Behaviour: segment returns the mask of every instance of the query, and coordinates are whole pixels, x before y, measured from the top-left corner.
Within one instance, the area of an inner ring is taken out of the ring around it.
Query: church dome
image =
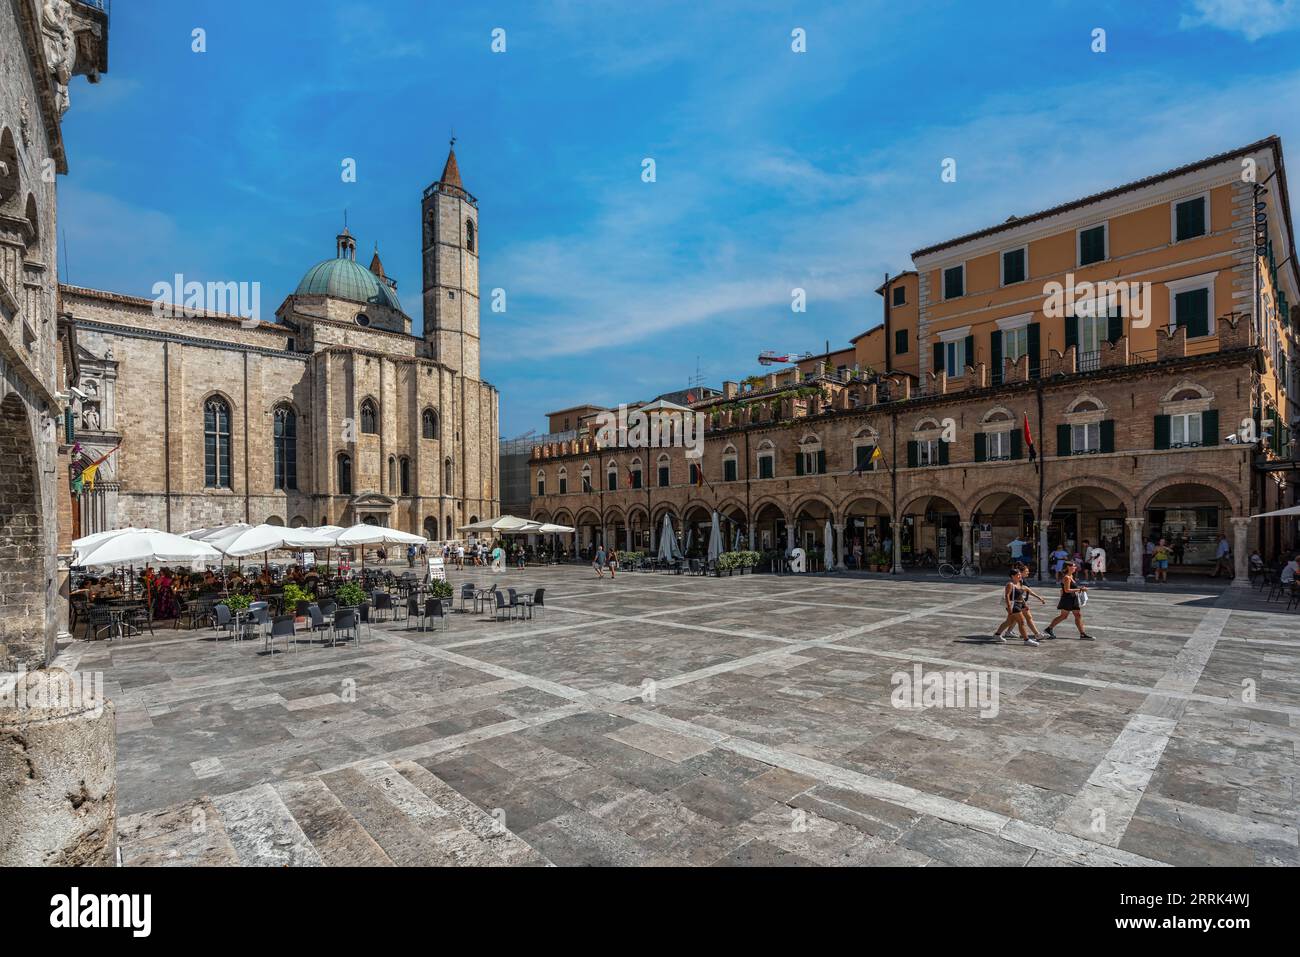
[[[395,290],[373,273],[360,265],[353,258],[339,257],[320,262],[307,271],[295,290],[295,295],[317,295],[385,306],[401,312],[402,309]]]

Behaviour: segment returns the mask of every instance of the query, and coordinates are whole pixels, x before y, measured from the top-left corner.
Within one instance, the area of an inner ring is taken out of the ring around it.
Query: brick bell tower
[[[453,137],[440,179],[424,190],[422,202],[422,225],[424,337],[433,358],[467,378],[476,380],[480,378],[478,247],[478,201],[464,189],[457,164]]]

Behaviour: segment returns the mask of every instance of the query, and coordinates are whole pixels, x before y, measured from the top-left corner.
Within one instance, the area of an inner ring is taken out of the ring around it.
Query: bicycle
[[[978,577],[981,571],[980,566],[973,561],[964,561],[959,568],[952,563],[946,562],[939,566],[939,575],[945,579],[951,579],[958,576],[970,578]]]

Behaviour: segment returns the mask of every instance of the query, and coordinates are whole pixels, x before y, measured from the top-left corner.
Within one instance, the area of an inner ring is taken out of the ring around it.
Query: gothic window
[[[472,253],[476,251],[476,230],[475,225],[472,219],[466,219],[466,247],[468,251]]]
[[[431,408],[426,408],[422,414],[422,434],[424,439],[438,439],[438,419],[437,412]]]
[[[540,497],[546,495],[546,490],[545,471],[539,470],[537,474],[537,495]]]
[[[340,453],[337,458],[338,484],[338,490],[340,494],[351,495],[353,486],[352,477],[352,462],[350,456],[345,453]]]
[[[444,469],[445,474],[443,494],[449,495],[453,493],[453,467],[451,457],[445,458]]]
[[[391,456],[388,459],[388,488],[389,494],[396,494],[397,490],[397,463],[395,457]]]
[[[401,496],[406,496],[410,494],[410,460],[406,457],[401,457],[399,461],[399,488]]]
[[[378,419],[376,407],[373,401],[369,399],[364,399],[361,405],[360,412],[360,420],[361,432],[364,434],[378,434]]]
[[[230,407],[224,400],[215,397],[207,400],[204,409],[205,457],[205,486],[209,488],[231,488],[231,448]]]
[[[296,414],[290,406],[280,405],[274,409],[274,487],[278,490],[297,490],[296,461]]]
[[[584,493],[589,493],[593,491],[592,482],[592,471],[590,465],[584,465],[581,472],[582,489]]]
[[[560,467],[558,475],[558,490],[559,494],[567,494],[567,469],[564,467]]]

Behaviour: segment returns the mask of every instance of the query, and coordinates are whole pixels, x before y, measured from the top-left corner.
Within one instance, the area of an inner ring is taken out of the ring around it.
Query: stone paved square
[[[1001,618],[998,584],[832,576],[704,578],[627,572],[611,583],[573,566],[508,572],[508,583],[547,588],[545,613],[532,621],[497,622],[471,613],[454,613],[446,630],[420,632],[403,621],[377,624],[359,647],[306,645],[268,655],[259,643],[214,641],[210,632],[166,631],[121,643],[72,643],[60,662],[103,673],[117,708],[121,848],[125,864],[824,865],[1293,865],[1300,863],[1295,786],[1300,738],[1300,641],[1295,616],[1263,603],[1258,592],[1175,585],[1161,591],[1098,587],[1086,613],[1097,642],[1060,639],[1037,647],[960,643],[962,636],[986,633]],[[996,715],[982,717],[978,707],[896,708],[894,675],[923,671],[997,674]],[[491,580],[486,569],[451,573],[453,582]]]

